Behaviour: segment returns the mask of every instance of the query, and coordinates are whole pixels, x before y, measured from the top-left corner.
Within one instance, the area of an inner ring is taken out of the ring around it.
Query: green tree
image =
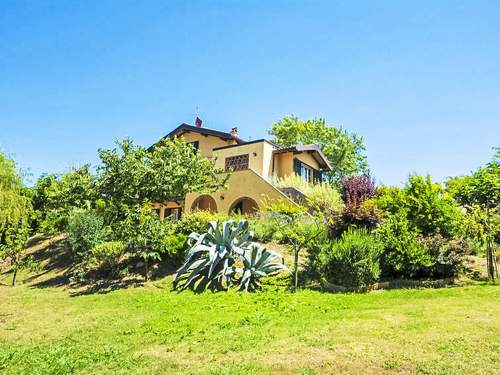
[[[106,150],[99,150],[101,164],[98,168],[98,178],[97,182],[99,197],[96,207],[105,215],[106,223],[110,225],[117,240],[124,241],[131,252],[141,258],[145,265],[145,278],[148,279],[150,262],[159,259],[166,250],[166,238],[171,234],[168,221],[160,222],[159,218],[151,212],[151,202],[163,202],[184,196],[190,192],[213,192],[225,185],[228,177],[223,170],[216,168],[214,162],[203,157],[190,145],[180,139],[164,140],[149,150],[133,144],[130,139],[117,142],[117,148]]]
[[[144,277],[147,282],[149,278],[149,266],[151,261],[157,261],[161,259],[162,255],[168,253],[167,240],[172,231],[171,222],[166,220],[160,221],[159,217],[151,210],[147,203],[141,207],[127,207],[125,219],[119,223],[119,228],[120,236],[132,252],[144,262]]]
[[[105,200],[109,205],[108,215],[112,215],[111,221],[118,221],[124,218],[123,207],[141,207],[147,202],[164,202],[176,197],[182,197],[191,192],[212,192],[225,185],[228,177],[220,174],[224,171],[215,167],[214,162],[202,157],[193,147],[179,139],[163,141],[150,150],[134,145],[130,138],[117,142],[118,148],[106,150],[99,150],[101,164],[98,168],[98,189],[100,198]]]
[[[266,210],[271,213],[274,223],[274,231],[279,233],[286,242],[291,248],[294,254],[293,281],[294,290],[298,289],[299,258],[300,252],[309,245],[311,241],[319,235],[322,229],[322,225],[318,224],[321,218],[312,216],[307,213],[307,208],[302,206],[286,202],[268,202],[266,206]]]
[[[410,229],[415,230],[420,234],[425,236],[435,234],[440,234],[444,237],[449,239],[463,234],[464,215],[451,195],[445,190],[441,184],[432,182],[429,175],[425,177],[418,175],[410,175],[408,181],[402,189],[395,187],[383,187],[379,189],[378,197],[375,201],[376,205],[387,213],[392,215],[403,212],[409,223]]]
[[[498,226],[500,211],[500,148],[495,148],[496,152],[491,162],[470,175],[451,179],[447,181],[447,189],[455,198],[458,202],[470,212],[474,212],[478,209],[482,211],[482,223],[484,230],[486,247],[486,251],[488,274],[490,278],[495,278],[495,273],[496,261],[492,246],[492,241],[499,230]]]
[[[91,171],[91,166],[87,164],[80,167],[71,169],[67,172],[59,176],[54,174],[42,175],[31,190],[31,199],[35,214],[35,219],[32,225],[33,229],[49,233],[66,230],[71,212],[75,209],[80,209],[93,207],[97,198],[95,189],[96,177]]]
[[[34,232],[38,232],[41,228],[42,224],[46,222],[49,209],[49,198],[48,194],[51,189],[55,189],[52,186],[58,183],[58,179],[57,175],[53,174],[42,174],[39,178],[35,184],[30,190],[31,201],[33,208],[33,219],[31,223],[31,227]]]
[[[12,285],[15,285],[17,273],[19,269],[26,267],[29,263],[24,255],[25,244],[29,233],[29,224],[31,213],[31,205],[28,197],[26,196],[21,177],[13,161],[0,152],[0,260],[3,261],[9,260],[13,271],[13,276]]]
[[[324,154],[327,158],[333,169],[328,175],[332,181],[337,183],[341,181],[345,176],[367,172],[368,167],[363,138],[354,133],[350,133],[341,128],[329,126],[323,118],[317,118],[310,120],[302,120],[292,115],[293,116],[286,116],[272,126],[268,133],[273,137],[273,142],[282,147],[288,147],[300,144],[318,144]]]

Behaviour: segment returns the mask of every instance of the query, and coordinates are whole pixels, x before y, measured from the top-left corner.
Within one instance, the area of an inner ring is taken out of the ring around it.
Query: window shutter
[[[293,166],[295,174],[296,174],[300,176],[301,174],[301,163],[299,159],[294,158],[294,166]]]
[[[323,180],[323,172],[319,170],[314,170],[314,181],[317,182],[322,182]]]

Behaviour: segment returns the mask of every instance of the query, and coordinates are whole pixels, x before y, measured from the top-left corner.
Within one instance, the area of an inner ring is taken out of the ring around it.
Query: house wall
[[[208,158],[212,158],[213,148],[221,147],[233,144],[237,144],[235,140],[224,140],[218,137],[191,132],[187,132],[182,135],[182,137],[187,143],[192,142],[199,141],[199,150],[202,156]]]
[[[272,144],[265,142],[263,144],[263,151],[262,149],[263,157],[263,167],[262,176],[269,179],[272,177],[273,159],[273,152],[275,148]]]
[[[216,159],[216,166],[220,168],[225,168],[225,159],[228,157],[249,154],[249,169],[251,169],[261,176],[268,176],[270,168],[271,162],[270,154],[268,146],[273,147],[266,142],[260,142],[241,145],[214,151],[213,154]]]
[[[319,164],[314,158],[312,155],[306,152],[300,152],[302,153],[295,154],[294,157],[298,159],[304,163],[315,169],[319,170],[320,169],[320,165]],[[292,164],[292,168],[293,170],[293,166]]]
[[[249,170],[236,171],[231,173],[226,189],[222,189],[210,195],[213,197],[216,203],[218,212],[229,213],[229,210],[237,200],[243,197],[247,197],[253,199],[261,210],[264,206],[264,202],[270,200],[290,200],[286,196],[277,189],[268,181],[260,176],[255,171]],[[190,212],[194,201],[201,194],[195,193],[190,193],[186,195],[185,204],[185,212]]]
[[[294,166],[293,159],[296,158],[313,168],[318,170],[321,169],[319,164],[312,155],[306,152],[297,153],[289,152],[284,153],[280,153],[274,154],[274,177],[284,177],[290,175],[294,173]]]
[[[279,177],[283,177],[289,175],[293,173],[293,154],[291,151],[286,153],[282,153],[274,154],[274,176]]]
[[[290,152],[274,154],[275,146],[265,141],[244,144],[213,151],[214,148],[237,144],[235,140],[224,140],[214,136],[208,136],[193,132],[188,132],[181,135],[185,142],[199,142],[199,151],[203,157],[214,159],[217,167],[224,169],[226,157],[249,154],[249,169],[245,170],[232,172],[226,188],[211,194],[188,193],[183,202],[170,202],[152,205],[156,208],[160,208],[160,217],[163,218],[165,208],[183,207],[183,212],[191,212],[194,201],[201,195],[209,195],[214,199],[217,212],[227,213],[240,198],[247,197],[255,201],[261,210],[263,209],[265,201],[274,200],[285,200],[291,202],[289,198],[269,182],[272,176],[281,177],[293,174],[293,159],[297,158],[311,167],[319,169],[319,165],[311,154]]]

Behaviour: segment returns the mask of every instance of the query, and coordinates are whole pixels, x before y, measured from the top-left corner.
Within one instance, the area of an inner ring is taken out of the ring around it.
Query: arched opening
[[[217,206],[215,201],[214,198],[208,195],[203,195],[198,197],[197,197],[193,203],[191,209],[192,211],[203,210],[212,212],[216,212],[217,210]]]
[[[232,204],[230,209],[229,210],[229,214],[238,214],[251,215],[256,213],[259,209],[258,205],[255,200],[252,199],[247,197],[243,197],[238,199]]]

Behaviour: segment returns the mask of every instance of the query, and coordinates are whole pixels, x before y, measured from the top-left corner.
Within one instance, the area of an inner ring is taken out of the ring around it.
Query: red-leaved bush
[[[376,192],[375,182],[369,175],[365,174],[366,175],[355,175],[347,177],[342,181],[342,196],[343,200],[346,205],[356,205],[361,203],[375,196]]]

